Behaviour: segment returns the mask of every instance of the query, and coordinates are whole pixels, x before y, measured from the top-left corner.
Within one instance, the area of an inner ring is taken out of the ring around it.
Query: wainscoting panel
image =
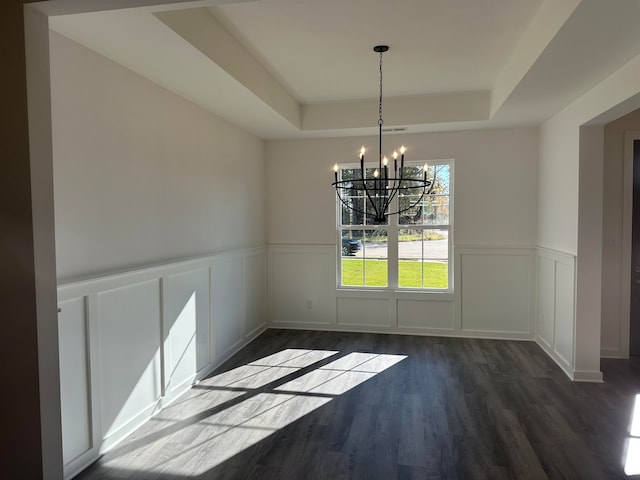
[[[60,303],[61,311],[58,317],[58,327],[60,358],[60,365],[61,411],[63,430],[65,434],[63,438],[63,460],[66,465],[92,448],[92,429],[90,396],[89,373],[88,331],[85,298],[77,298]]]
[[[101,368],[101,409],[103,432],[103,448],[107,448],[149,418],[157,407],[161,394],[161,382],[160,347],[161,340],[160,321],[160,283],[157,279],[102,292],[98,296],[99,334],[99,360]]]
[[[554,331],[555,327],[554,323],[555,315],[555,261],[543,256],[538,256],[537,262],[538,268],[537,295],[538,295],[537,314],[537,327],[538,338],[550,348],[554,343]]]
[[[388,308],[389,300],[385,299],[368,299],[365,301],[359,298],[337,298],[337,316],[339,325],[355,327],[370,327],[377,328],[390,326]]]
[[[458,259],[460,276],[461,320],[462,331],[488,333],[513,334],[513,338],[530,338],[532,330],[531,326],[532,320],[531,310],[532,304],[533,255],[529,249],[508,249],[499,251],[494,249],[468,248],[458,250]]]
[[[397,303],[397,321],[399,327],[404,327],[434,330],[441,329],[447,331],[454,330],[453,302],[447,301],[436,301],[399,299]]]
[[[211,313],[211,324],[213,340],[213,358],[217,360],[223,358],[228,355],[229,351],[237,347],[244,337],[245,330],[242,285],[243,270],[242,265],[242,258],[228,257],[215,260],[211,269],[211,296],[212,300]]]
[[[164,304],[163,313],[164,361],[164,395],[168,397],[183,391],[185,387],[191,385],[197,372],[206,368],[209,363],[210,338],[209,305],[209,272],[207,268],[200,269],[168,276],[163,282],[163,300]]]
[[[456,286],[455,291],[413,291],[409,290],[336,288],[337,252],[335,246],[287,245],[269,246],[269,325],[278,328],[293,328],[457,336],[492,338],[533,339],[534,326],[535,252],[534,248],[501,246],[469,246],[455,247],[452,277]]]
[[[336,323],[336,251],[334,246],[271,246],[269,257],[269,317],[273,323],[285,325],[289,324],[302,325],[324,325]]]
[[[556,293],[555,306],[556,310],[554,335],[555,339],[554,346],[555,351],[565,365],[569,366],[573,364],[574,334],[575,310],[574,304],[575,302],[575,275],[573,266],[557,262],[556,267]]]
[[[548,249],[539,248],[537,252],[537,292],[536,305],[537,319],[536,326],[537,332],[536,341],[572,379],[575,378],[574,365],[574,335],[575,313],[575,256]]]
[[[265,328],[267,321],[267,313],[266,309],[267,295],[267,262],[264,254],[246,256],[243,260],[243,272],[244,286],[243,291],[245,306],[245,316],[246,322],[244,336],[251,336]]]
[[[58,285],[59,329],[64,470],[65,478],[71,478],[190,387],[196,380],[205,376],[262,332],[266,324],[266,248],[256,248],[145,268]]]

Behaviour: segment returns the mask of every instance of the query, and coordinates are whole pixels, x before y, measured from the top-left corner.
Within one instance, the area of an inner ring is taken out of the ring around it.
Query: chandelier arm
[[[387,214],[387,215],[391,215],[404,212],[416,206],[424,197],[428,192],[426,192],[427,185],[422,185],[422,193],[419,199],[408,207],[397,211],[396,212]],[[392,193],[391,198],[392,199],[395,198],[399,191],[403,189],[416,188],[418,187],[403,187],[400,185],[398,185],[397,188],[394,188]],[[390,199],[389,206],[391,203]]]
[[[365,216],[367,215],[367,213],[363,211],[348,205],[342,198],[338,193],[338,197],[343,205],[350,210],[361,214]]]
[[[331,185],[335,186],[338,197],[342,204],[347,208],[355,212],[360,213],[366,216],[367,216],[367,212],[351,206],[347,204],[340,194],[339,191],[340,188],[348,188],[346,187],[341,187],[336,185],[336,183],[341,183],[346,181],[341,181],[339,182],[335,182]]]
[[[391,195],[389,197],[389,201],[388,203],[390,206],[393,200],[396,196],[399,190],[400,185],[395,181],[397,179],[394,179],[392,191]]]
[[[367,187],[364,172],[364,167],[362,167],[362,175],[363,179],[362,181],[363,185],[363,189],[370,203],[373,207],[375,212],[375,216],[378,217],[380,213],[379,210],[379,206],[376,201],[372,198],[369,187],[368,189]],[[374,177],[374,193],[377,192],[376,184],[376,180]],[[369,215],[369,214],[365,212],[365,215]]]
[[[419,198],[415,202],[411,204],[407,207],[403,209],[399,209],[399,210],[390,214],[397,214],[402,213],[411,209],[418,205],[421,202],[425,195],[425,194],[424,190],[423,192]]]
[[[377,218],[381,218],[396,214],[402,213],[418,205],[426,195],[433,191],[433,181],[427,181],[427,184],[422,186],[422,192],[419,198],[415,201],[410,203],[408,207],[400,209],[396,211],[387,213],[389,207],[399,191],[414,188],[418,188],[408,186],[404,187],[400,186],[392,191],[392,195],[379,196],[375,199],[370,196],[371,189],[365,190],[366,186],[366,182],[359,179],[354,182],[362,182],[362,188],[357,188],[342,186],[340,184],[352,183],[354,180],[343,180],[332,183],[342,204],[347,208],[351,210],[366,216],[371,216],[371,213],[349,205],[343,198],[339,191],[348,189],[360,192],[366,192],[368,198],[375,211]],[[395,182],[399,179],[392,178],[391,180]],[[423,183],[416,179],[414,181]],[[414,179],[408,179],[409,182]],[[380,208],[384,208],[381,212]]]

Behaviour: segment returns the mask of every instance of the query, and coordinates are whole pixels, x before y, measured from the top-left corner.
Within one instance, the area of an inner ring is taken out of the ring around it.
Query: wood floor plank
[[[610,480],[640,478],[624,476],[623,457],[635,395],[640,393],[640,360],[602,360],[605,384],[572,383],[534,342],[278,330],[269,330],[78,476],[82,479],[178,480],[183,479],[338,480],[355,479],[522,480]]]

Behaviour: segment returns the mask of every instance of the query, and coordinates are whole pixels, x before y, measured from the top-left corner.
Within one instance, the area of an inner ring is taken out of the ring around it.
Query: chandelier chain
[[[383,83],[382,71],[383,67],[383,53],[384,52],[380,51],[379,56],[379,117],[378,124],[381,126],[384,122],[382,117]]]

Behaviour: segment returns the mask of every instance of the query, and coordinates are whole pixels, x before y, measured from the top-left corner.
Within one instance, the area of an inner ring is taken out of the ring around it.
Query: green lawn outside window
[[[448,289],[448,264],[444,262],[432,262],[406,261],[400,260],[398,267],[398,280],[400,288],[423,288]],[[347,258],[342,257],[342,286],[354,286],[383,287],[387,286],[387,261],[383,260]],[[365,282],[363,284],[363,275],[366,270]],[[424,274],[424,286],[421,280]]]

